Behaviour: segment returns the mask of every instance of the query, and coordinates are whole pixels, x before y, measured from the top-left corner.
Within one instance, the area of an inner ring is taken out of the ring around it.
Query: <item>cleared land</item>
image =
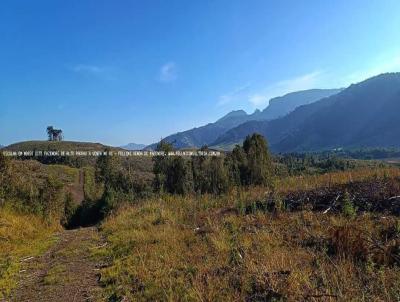
[[[101,271],[101,282],[107,297],[128,301],[397,301],[400,296],[400,221],[398,217],[399,201],[390,194],[400,195],[400,175],[398,169],[378,169],[374,171],[365,169],[351,172],[336,173],[283,180],[279,186],[281,198],[271,198],[271,193],[262,188],[255,188],[244,191],[234,191],[222,197],[204,196],[192,197],[162,196],[123,207],[103,223],[101,229],[109,244],[101,250],[110,265]],[[354,208],[346,210],[346,195]],[[370,201],[371,207],[356,208]]]

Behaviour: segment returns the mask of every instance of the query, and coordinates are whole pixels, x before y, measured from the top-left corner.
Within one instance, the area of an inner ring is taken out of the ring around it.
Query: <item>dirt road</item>
[[[102,245],[102,241],[95,227],[88,227],[71,230],[66,230],[57,234],[58,242],[48,251],[43,255],[39,257],[25,260],[20,271],[20,283],[18,288],[12,297],[10,301],[72,301],[76,302],[83,301],[100,301],[101,289],[98,283],[99,275],[99,265],[94,259],[93,252]]]

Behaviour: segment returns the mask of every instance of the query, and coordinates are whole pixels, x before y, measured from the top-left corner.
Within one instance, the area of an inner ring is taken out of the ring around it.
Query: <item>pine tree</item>
[[[344,215],[345,216],[349,218],[353,218],[356,214],[356,209],[352,201],[349,193],[347,192],[349,191],[345,191],[345,192],[342,199],[342,212]]]

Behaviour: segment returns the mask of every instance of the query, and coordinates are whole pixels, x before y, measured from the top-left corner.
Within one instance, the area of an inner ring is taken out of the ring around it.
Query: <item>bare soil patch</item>
[[[89,227],[72,230],[67,230],[63,231],[57,235],[59,240],[52,248],[43,255],[39,257],[30,259],[22,259],[24,263],[20,272],[20,283],[18,288],[12,297],[10,301],[72,301],[76,302],[83,301],[98,301],[101,293],[101,288],[98,283],[99,275],[99,268],[92,255],[92,251],[102,245],[102,241],[95,227]]]

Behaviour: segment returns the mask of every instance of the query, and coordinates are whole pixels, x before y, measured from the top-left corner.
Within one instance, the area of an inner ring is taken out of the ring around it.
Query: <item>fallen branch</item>
[[[324,214],[328,213],[331,209],[333,207],[331,207],[327,208],[324,212],[323,210],[323,214]]]
[[[324,214],[328,213],[331,209],[336,203],[338,200],[340,196],[340,195],[339,193],[333,202],[323,213]]]

